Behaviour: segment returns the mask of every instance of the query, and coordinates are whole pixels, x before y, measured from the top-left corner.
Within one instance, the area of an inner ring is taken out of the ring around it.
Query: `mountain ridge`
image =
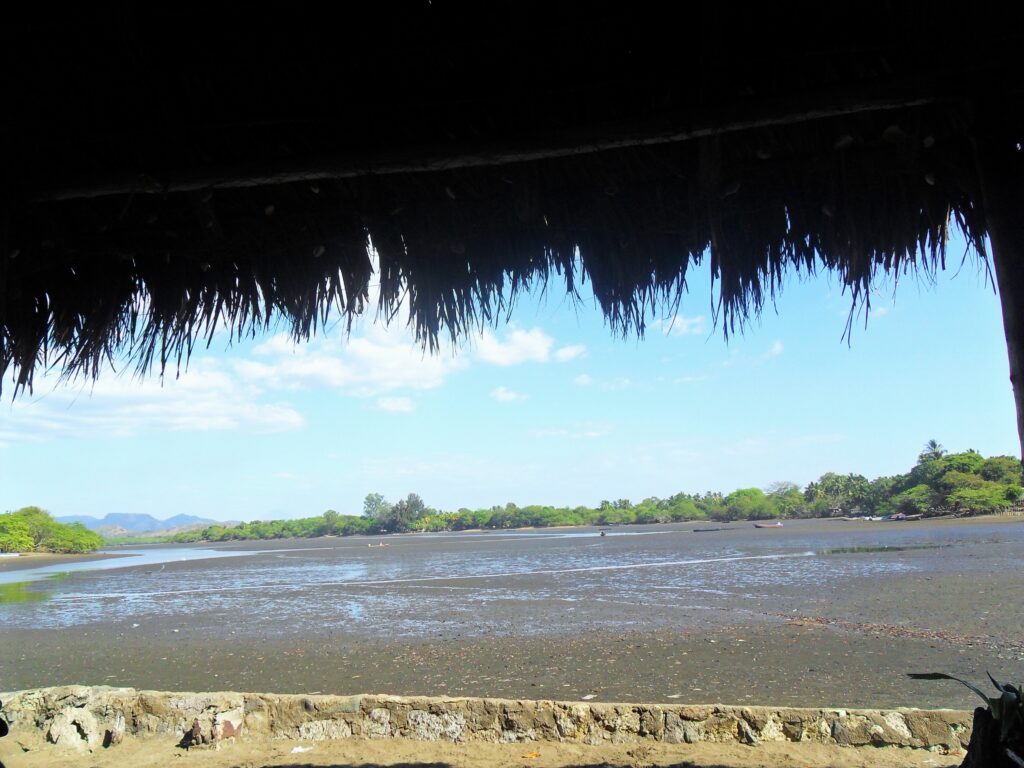
[[[130,533],[147,533],[193,526],[215,524],[216,520],[185,514],[178,514],[164,520],[159,519],[145,513],[109,513],[101,518],[85,515],[58,516],[54,518],[57,522],[66,523],[82,523],[86,528],[93,530],[116,528],[125,530]]]

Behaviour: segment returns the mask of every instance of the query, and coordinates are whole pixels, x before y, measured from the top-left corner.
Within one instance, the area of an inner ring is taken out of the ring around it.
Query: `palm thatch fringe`
[[[690,267],[708,259],[720,300],[716,319],[725,334],[734,333],[778,291],[788,272],[835,271],[854,305],[869,303],[871,282],[880,274],[942,268],[951,224],[983,255],[987,230],[974,152],[970,111],[946,105],[821,119],[796,126],[767,127],[689,141],[484,167],[164,194],[16,203],[3,223],[0,265],[0,380],[12,381],[16,392],[31,388],[35,372],[53,367],[66,376],[95,376],[109,362],[128,360],[140,371],[177,369],[195,348],[223,326],[240,339],[282,320],[296,339],[305,339],[336,318],[345,323],[367,310],[372,268],[370,244],[379,257],[380,313],[389,319],[407,305],[416,338],[433,350],[443,335],[455,341],[504,316],[521,290],[555,281],[572,297],[586,281],[614,332],[642,334],[652,314],[671,310],[682,299]]]

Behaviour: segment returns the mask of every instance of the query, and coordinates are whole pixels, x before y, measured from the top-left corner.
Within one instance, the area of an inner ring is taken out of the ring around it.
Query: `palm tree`
[[[929,439],[918,457],[918,463],[920,464],[942,458],[947,452],[943,446],[937,440]]]

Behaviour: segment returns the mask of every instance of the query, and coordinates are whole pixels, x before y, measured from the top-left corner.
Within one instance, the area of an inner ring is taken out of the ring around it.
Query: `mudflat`
[[[122,555],[111,553],[102,552],[96,553],[72,555],[44,553],[31,553],[21,554],[15,557],[6,557],[0,558],[0,573],[15,571],[26,570],[51,566],[69,565],[84,562],[90,562],[108,559]]]
[[[12,598],[0,606],[0,690],[78,683],[157,689],[488,696],[613,701],[718,702],[788,706],[973,708],[972,694],[951,683],[909,681],[907,671],[945,671],[982,681],[986,670],[1006,680],[1024,680],[1024,642],[1018,626],[1024,611],[1024,521],[973,520],[897,523],[798,521],[770,531],[734,523],[720,531],[693,533],[693,525],[616,527],[604,537],[589,529],[239,543],[209,551],[149,548],[147,564],[133,567],[129,557],[56,579],[7,583]]]

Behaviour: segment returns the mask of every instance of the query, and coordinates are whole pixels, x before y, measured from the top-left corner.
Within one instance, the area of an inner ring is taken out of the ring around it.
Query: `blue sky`
[[[180,379],[106,374],[94,385],[41,382],[34,396],[5,401],[0,412],[0,510],[36,503],[59,515],[146,512],[162,518],[179,512],[232,520],[314,515],[328,508],[357,514],[367,492],[380,492],[392,500],[415,490],[431,505],[445,509],[515,503],[596,504],[601,500],[765,485],[782,479],[804,484],[826,471],[859,472],[870,477],[906,471],[927,439],[935,437],[951,450],[974,448],[986,454],[1018,452],[1014,415],[997,297],[972,258],[961,268],[956,258],[934,285],[911,275],[879,289],[866,330],[860,317],[849,345],[842,338],[850,302],[830,275],[789,280],[778,300],[742,334],[726,342],[710,321],[711,292],[707,266],[695,270],[677,318],[654,324],[643,340],[614,338],[591,301],[577,307],[554,294],[522,300],[511,321],[456,349],[425,357],[402,326],[383,328],[367,320],[347,339],[339,330],[296,348],[279,334],[196,354]],[[953,242],[950,256],[964,249]]]

